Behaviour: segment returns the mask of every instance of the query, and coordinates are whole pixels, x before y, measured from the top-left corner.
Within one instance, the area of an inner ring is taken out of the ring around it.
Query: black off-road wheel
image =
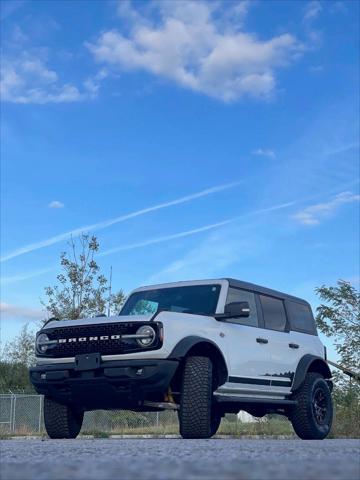
[[[209,358],[200,356],[194,356],[186,358],[182,384],[179,417],[180,429],[180,433],[183,438],[192,439],[209,438],[215,434],[219,427],[221,420],[221,414],[216,410],[212,400],[213,392],[213,384],[212,363]]]
[[[299,390],[293,395],[293,399],[297,401],[297,405],[291,413],[290,418],[294,429],[297,435],[302,439],[324,439],[329,433],[331,429],[333,416],[333,408],[331,394],[329,387],[323,377],[317,373],[311,372],[307,374],[303,383]]]
[[[66,405],[62,405],[47,397],[44,397],[44,420],[45,426],[48,436],[52,439],[69,439],[76,438],[81,429],[84,413],[73,409]]]

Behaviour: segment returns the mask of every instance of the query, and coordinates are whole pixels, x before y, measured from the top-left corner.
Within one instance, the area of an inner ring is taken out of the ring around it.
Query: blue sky
[[[113,286],[127,291],[142,284],[189,279],[232,276],[305,297],[316,307],[315,286],[335,283],[340,277],[359,285],[359,100],[358,96],[359,68],[359,3],[355,1],[289,1],[191,2],[43,1],[2,1],[1,209],[1,264],[2,339],[11,339],[27,321],[36,326],[44,286],[55,284],[59,257],[70,234],[88,230],[98,235],[104,255],[98,258],[105,273],[113,266]]]

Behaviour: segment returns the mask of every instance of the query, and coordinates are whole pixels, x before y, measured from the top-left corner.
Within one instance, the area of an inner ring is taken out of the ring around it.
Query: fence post
[[[16,412],[16,396],[17,395],[13,394],[14,399],[13,404],[13,417],[12,422],[13,420],[12,427],[12,431],[15,432],[15,428]]]
[[[10,399],[10,414],[9,425],[9,429],[10,433],[12,431],[13,417],[13,395],[11,392]]]
[[[42,406],[43,400],[43,396],[40,396],[39,399],[39,417],[38,428],[38,432],[41,433],[42,417],[42,410],[43,410]]]
[[[159,412],[156,412],[156,427],[159,427]]]

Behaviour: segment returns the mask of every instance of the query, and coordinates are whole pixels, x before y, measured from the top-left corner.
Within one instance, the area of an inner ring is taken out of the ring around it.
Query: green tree
[[[45,288],[45,293],[47,297],[47,301],[41,302],[51,316],[61,319],[75,319],[93,316],[97,314],[106,313],[108,306],[111,314],[116,314],[124,301],[125,296],[121,290],[115,293],[110,293],[110,287],[107,278],[100,272],[100,268],[95,259],[95,255],[99,250],[99,243],[96,236],[81,234],[76,242],[72,237],[69,243],[69,252],[61,252],[60,259],[61,267],[63,271],[57,276],[58,284],[54,286]]]
[[[19,364],[23,365],[27,367],[34,365],[35,361],[34,345],[35,343],[35,335],[33,331],[29,329],[28,323],[22,327],[22,328],[17,336],[11,341],[6,343],[2,354],[3,360],[9,363],[15,364]]]
[[[323,285],[315,290],[323,303],[316,309],[316,319],[319,329],[327,336],[332,338],[342,366],[351,368],[358,372],[360,369],[360,294],[353,285],[343,280],[339,280],[336,286],[327,286]]]
[[[32,385],[30,384],[29,377],[28,368],[35,363],[34,345],[35,341],[35,336],[34,332],[30,330],[27,324],[21,328],[21,330],[18,336],[15,337],[11,342],[7,342],[1,353],[0,368],[0,392],[5,393],[10,392],[17,392],[22,391],[26,392],[33,391]]]
[[[324,334],[332,339],[339,357],[339,364],[343,367],[348,368],[356,373],[360,372],[360,295],[356,288],[348,282],[339,279],[336,286],[320,286],[316,291],[323,303],[317,308],[316,320],[318,327]],[[357,438],[359,434],[358,428],[360,416],[360,385],[358,381],[349,377],[338,371],[333,371],[334,388],[333,395],[335,410],[335,419],[332,431],[333,437],[345,436]]]

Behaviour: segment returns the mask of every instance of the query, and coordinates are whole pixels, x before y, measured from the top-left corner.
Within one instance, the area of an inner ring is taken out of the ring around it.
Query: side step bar
[[[283,399],[261,398],[242,397],[238,397],[231,395],[226,395],[220,394],[222,395],[214,395],[215,401],[219,403],[233,403],[256,404],[263,404],[281,406],[293,406],[297,405],[297,402],[293,400]]]
[[[165,410],[177,410],[179,409],[179,405],[174,403],[168,402],[158,402],[144,401],[143,405],[146,406],[154,408],[157,408]]]

